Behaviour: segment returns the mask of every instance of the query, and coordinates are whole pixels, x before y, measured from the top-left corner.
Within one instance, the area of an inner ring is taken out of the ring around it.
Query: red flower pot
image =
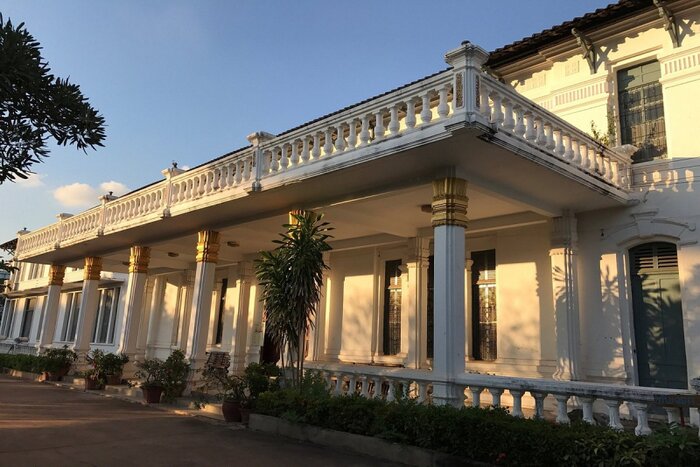
[[[241,405],[239,401],[224,400],[222,404],[222,413],[226,422],[241,422]]]
[[[164,388],[159,386],[141,386],[145,402],[150,403],[159,403],[164,390]]]

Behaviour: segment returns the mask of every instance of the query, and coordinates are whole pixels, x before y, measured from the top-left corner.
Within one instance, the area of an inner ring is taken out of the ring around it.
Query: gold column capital
[[[84,280],[99,280],[102,268],[102,257],[89,256],[85,258],[84,273]]]
[[[289,223],[290,225],[294,225],[298,224],[298,221],[295,216],[302,215],[310,211],[308,211],[301,209],[295,209],[289,211]]]
[[[201,262],[218,263],[218,255],[220,247],[220,233],[212,230],[206,230],[198,232],[198,239],[196,261]]]
[[[49,276],[48,285],[50,286],[55,285],[62,286],[64,281],[66,267],[63,265],[51,264],[49,271]]]
[[[452,225],[466,228],[468,223],[467,214],[468,201],[467,192],[467,181],[463,179],[452,177],[438,179],[433,181],[432,218],[432,223],[433,227],[444,225]]]
[[[130,250],[129,273],[147,273],[150,259],[150,248],[142,246],[132,246]]]

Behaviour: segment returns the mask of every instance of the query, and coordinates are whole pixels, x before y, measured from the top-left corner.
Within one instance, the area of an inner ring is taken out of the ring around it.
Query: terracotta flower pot
[[[222,404],[222,413],[226,422],[241,422],[241,405],[239,401],[224,400]]]
[[[88,390],[99,390],[104,389],[104,385],[102,383],[99,379],[90,377],[86,377],[85,380],[85,389]]]
[[[164,388],[160,386],[141,386],[145,402],[150,403],[159,403],[164,390]]]

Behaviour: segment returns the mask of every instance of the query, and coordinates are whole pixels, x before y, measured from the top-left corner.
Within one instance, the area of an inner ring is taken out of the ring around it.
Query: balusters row
[[[180,177],[173,182],[171,194],[171,206],[180,202],[192,200],[219,191],[240,185],[241,183],[250,181],[253,173],[254,160],[252,154],[247,154],[246,156],[212,167],[207,170],[195,174],[191,174],[187,177]]]
[[[107,225],[114,224],[158,211],[162,207],[163,201],[163,187],[159,189],[143,194],[122,199],[118,199],[107,204],[107,209],[105,221]]]
[[[617,186],[627,187],[629,183],[627,173],[629,165],[612,159],[602,152],[602,146],[583,133],[569,130],[563,127],[543,112],[538,114],[534,107],[516,95],[509,95],[485,83],[485,79],[481,79],[479,87],[479,111],[489,122],[519,138],[541,147],[558,158],[566,161]]]
[[[431,386],[428,382],[374,375],[360,375],[352,373],[338,372],[321,372],[333,395],[337,396],[357,394],[369,398],[379,398],[390,402],[400,398],[407,398],[414,399],[420,403],[430,401]]]
[[[451,113],[451,83],[435,89],[424,91],[418,96],[400,101],[395,104],[359,116],[355,116],[310,134],[277,144],[264,151],[263,175],[280,172],[328,156],[363,147],[431,123],[434,118],[441,119],[447,118]]]
[[[595,424],[593,405],[596,398],[588,396],[582,396],[566,393],[551,393],[556,402],[556,424],[570,424],[571,422],[568,411],[568,403],[571,397],[575,396],[582,411],[582,421],[591,424]],[[534,409],[533,418],[540,419],[544,418],[545,400],[549,394],[545,392],[533,390],[528,391],[515,389],[507,390],[512,398],[511,416],[524,418],[522,403],[523,396],[528,392],[534,401]],[[649,404],[640,402],[630,402],[636,422],[635,435],[649,435],[652,431],[649,424]],[[487,389],[491,396],[491,406],[496,407],[501,407],[501,398],[505,390],[501,388],[487,388],[476,386],[466,386],[471,396],[471,407],[478,407],[482,406],[482,392]],[[608,426],[615,430],[623,430],[620,412],[620,408],[624,401],[619,399],[601,399],[607,410]],[[664,407],[667,415],[667,423],[672,424],[680,424],[680,409],[676,407]]]

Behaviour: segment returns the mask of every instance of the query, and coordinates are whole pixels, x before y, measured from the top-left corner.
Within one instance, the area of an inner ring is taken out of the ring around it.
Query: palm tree
[[[291,223],[284,225],[286,232],[280,235],[280,239],[274,241],[278,246],[275,250],[261,252],[261,258],[256,261],[256,274],[262,289],[262,295],[266,316],[266,328],[275,344],[281,349],[286,349],[290,366],[294,368],[293,384],[299,386],[303,375],[304,349],[306,333],[313,325],[323,283],[323,272],[328,268],[323,259],[323,253],[332,249],[326,240],[331,237],[327,232],[332,230],[327,222],[323,222],[323,215],[308,211],[290,214]]]

